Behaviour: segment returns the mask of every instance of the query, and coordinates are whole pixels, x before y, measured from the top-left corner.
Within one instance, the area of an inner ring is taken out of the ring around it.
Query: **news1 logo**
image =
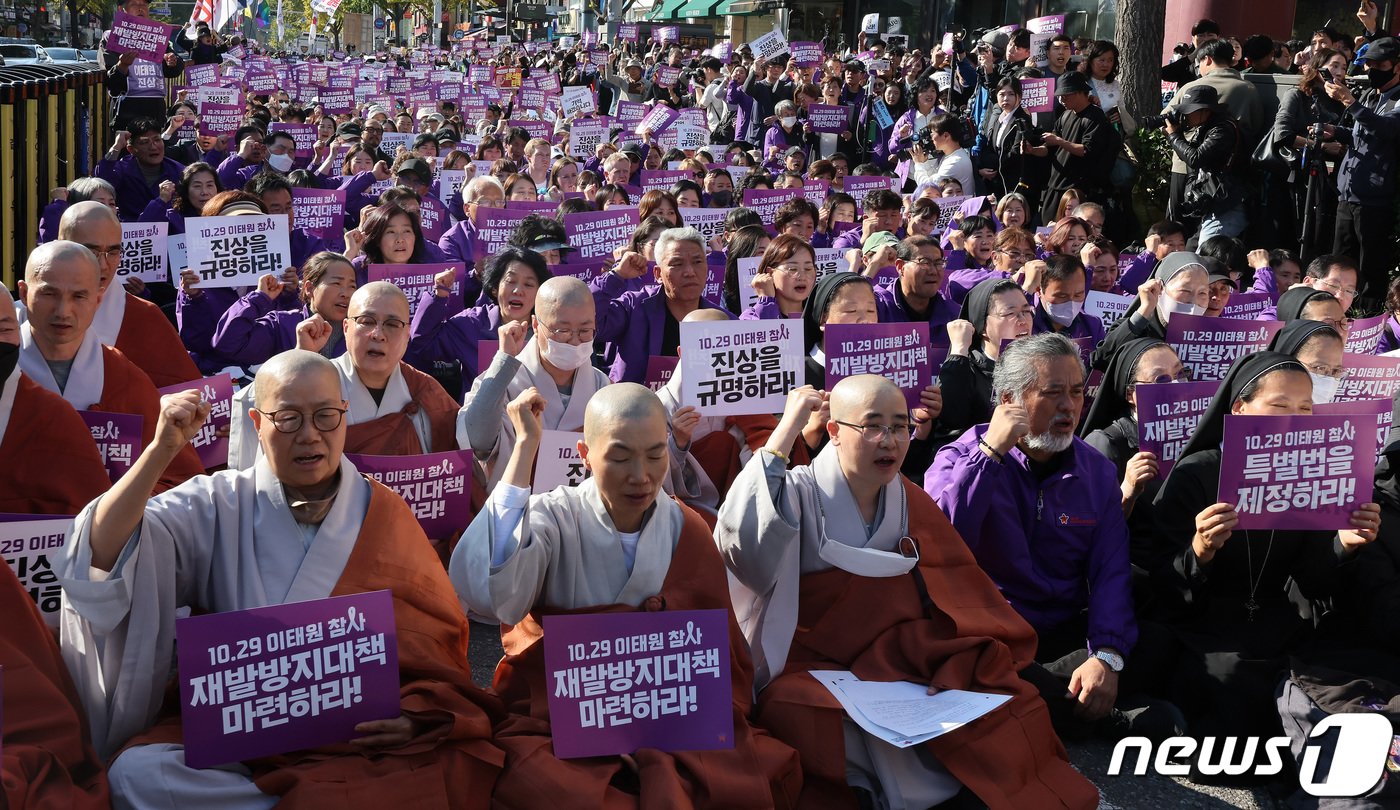
[[[1368,793],[1381,778],[1391,747],[1394,730],[1389,720],[1380,714],[1332,714],[1318,722],[1304,741],[1299,759],[1299,784],[1307,794],[1317,797],[1353,797]],[[1137,749],[1138,755],[1132,771],[1133,775],[1146,775],[1149,762],[1157,774],[1184,777],[1190,775],[1193,757],[1196,770],[1204,776],[1237,775],[1273,776],[1282,772],[1290,741],[1286,736],[1262,740],[1265,762],[1255,765],[1261,738],[1170,737],[1154,748],[1152,741],[1144,737],[1127,737],[1116,743],[1107,772],[1109,776],[1121,776],[1123,763],[1130,749]]]

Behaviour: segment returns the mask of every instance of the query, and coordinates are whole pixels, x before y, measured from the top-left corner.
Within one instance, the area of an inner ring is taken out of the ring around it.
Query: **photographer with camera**
[[[1270,133],[1272,154],[1255,164],[1268,174],[1266,207],[1268,213],[1266,225],[1272,227],[1273,238],[1264,233],[1265,244],[1282,244],[1298,236],[1302,253],[1309,255],[1329,250],[1335,230],[1332,213],[1336,207],[1336,179],[1324,162],[1340,158],[1346,147],[1336,142],[1317,143],[1319,125],[1340,123],[1345,111],[1340,104],[1327,97],[1325,90],[1326,80],[1344,81],[1348,67],[1347,57],[1336,51],[1325,48],[1314,51],[1302,69],[1299,84],[1281,100]],[[1297,214],[1307,212],[1301,223]]]
[[[1239,125],[1220,104],[1217,91],[1208,84],[1194,83],[1181,93],[1175,110],[1167,116],[1164,123],[1170,146],[1187,167],[1189,175],[1184,193],[1183,208],[1202,219],[1197,239],[1202,243],[1217,235],[1240,236],[1247,223],[1244,204],[1247,179],[1241,170],[1244,163],[1240,155],[1243,143]]]
[[[933,116],[925,128],[918,132],[914,143],[909,149],[910,158],[914,161],[912,179],[916,185],[941,181],[946,178],[952,178],[960,184],[965,195],[971,196],[977,193],[971,155],[962,147],[963,125],[961,118],[945,113],[941,113]]]
[[[1361,272],[1363,308],[1370,313],[1380,312],[1394,265],[1394,203],[1396,191],[1397,150],[1400,146],[1400,109],[1395,108],[1400,94],[1400,40],[1386,36],[1370,43],[1361,58],[1371,87],[1358,99],[1346,84],[1333,81],[1324,85],[1327,96],[1342,105],[1354,122],[1351,128],[1325,124],[1322,131],[1324,140],[1335,140],[1349,147],[1338,169],[1338,208],[1332,253],[1358,257]]]
[[[1057,81],[1055,96],[1065,109],[1057,119],[1053,131],[1044,134],[1039,145],[1033,145],[1027,138],[1022,141],[1022,153],[1050,159],[1050,172],[1042,198],[1041,223],[1047,224],[1055,220],[1061,196],[1072,187],[1081,192],[1080,202],[1106,202],[1111,194],[1110,176],[1115,159],[1122,145],[1121,136],[1092,98],[1093,89],[1089,79],[1084,73],[1068,72]]]

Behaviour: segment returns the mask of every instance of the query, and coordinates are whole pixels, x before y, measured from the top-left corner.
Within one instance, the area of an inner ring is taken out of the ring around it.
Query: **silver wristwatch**
[[[1094,657],[1104,662],[1112,672],[1119,673],[1124,669],[1125,662],[1123,657],[1115,653],[1104,650],[1098,650],[1094,652]]]

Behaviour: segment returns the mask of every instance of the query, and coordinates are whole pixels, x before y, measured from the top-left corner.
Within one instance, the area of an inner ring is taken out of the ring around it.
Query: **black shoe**
[[[1150,698],[1119,702],[1127,708],[1114,708],[1106,718],[1100,722],[1097,732],[1115,741],[1130,736],[1142,736],[1158,744],[1169,737],[1185,735],[1186,731],[1186,721],[1180,710],[1168,701]]]

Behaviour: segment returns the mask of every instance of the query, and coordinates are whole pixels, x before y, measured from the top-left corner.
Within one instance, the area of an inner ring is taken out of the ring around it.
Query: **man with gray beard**
[[[1085,370],[1075,345],[1059,334],[1047,333],[1018,339],[1004,351],[993,378],[994,413],[989,424],[975,426],[938,453],[923,485],[950,519],[986,573],[1038,635],[1037,663],[1020,674],[1037,685],[1049,704],[1057,731],[1072,736],[1124,717],[1113,711],[1120,692],[1120,676],[1139,636],[1131,592],[1128,534],[1112,463],[1074,435],[1084,402]]]

